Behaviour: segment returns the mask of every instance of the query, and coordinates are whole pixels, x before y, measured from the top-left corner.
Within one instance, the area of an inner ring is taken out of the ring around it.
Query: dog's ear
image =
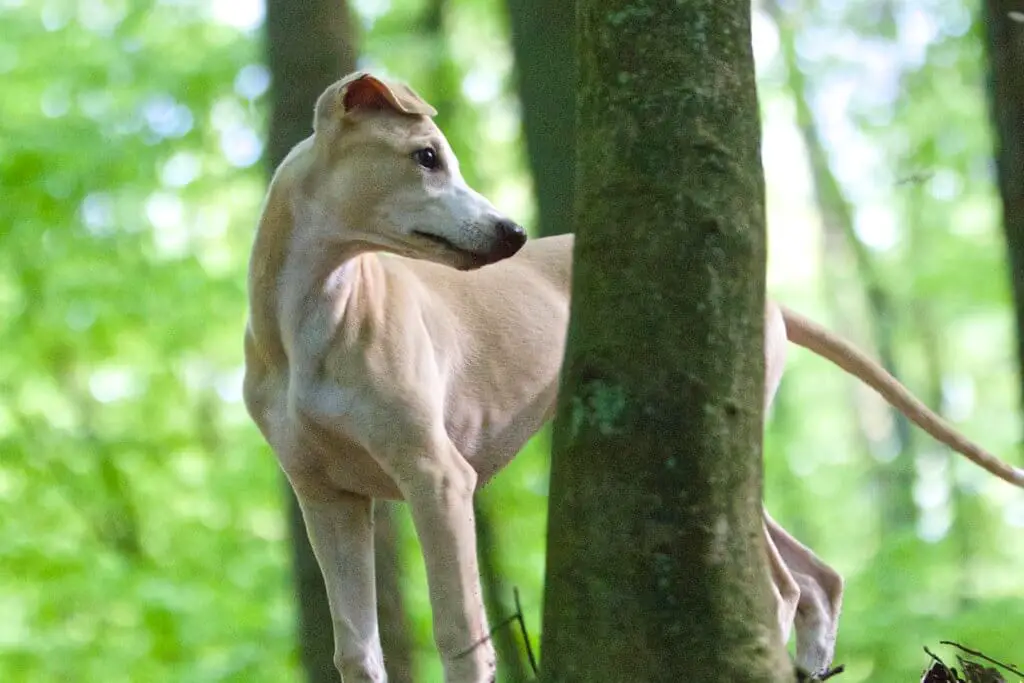
[[[431,117],[436,115],[436,110],[407,85],[400,83],[388,83],[365,72],[354,72],[331,86],[320,96],[316,107],[315,126],[327,121],[336,116],[343,116],[358,110],[391,110],[408,115],[423,115]]]
[[[435,109],[408,86],[402,83],[388,83],[369,74],[363,73],[344,84],[341,97],[345,114],[357,109],[383,109],[390,108],[407,115],[424,115],[432,117],[437,113]]]

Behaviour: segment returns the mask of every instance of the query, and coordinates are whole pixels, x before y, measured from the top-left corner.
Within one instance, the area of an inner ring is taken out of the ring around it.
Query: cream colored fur
[[[554,412],[569,306],[572,236],[525,241],[523,232],[462,180],[455,155],[431,118],[435,111],[408,87],[356,72],[328,88],[317,103],[313,135],[296,146],[276,171],[267,195],[250,263],[250,316],[245,338],[245,401],[250,414],[273,449],[301,504],[309,536],[324,576],[333,622],[337,666],[344,681],[386,681],[377,623],[372,539],[373,498],[407,500],[426,561],[435,637],[448,683],[480,683],[492,680],[495,667],[478,577],[472,498],[475,490],[505,466]],[[765,514],[765,536],[783,639],[795,624],[798,663],[810,670],[824,669],[832,660],[842,589],[841,578]],[[766,405],[770,403],[782,374],[787,336],[853,372],[905,409],[908,401],[878,366],[803,318],[770,303],[766,313]]]

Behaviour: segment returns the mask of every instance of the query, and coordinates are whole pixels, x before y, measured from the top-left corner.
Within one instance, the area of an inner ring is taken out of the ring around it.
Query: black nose
[[[527,236],[523,227],[511,220],[507,219],[502,219],[497,222],[495,226],[499,245],[498,249],[501,253],[501,257],[506,257],[516,253],[526,242]]]

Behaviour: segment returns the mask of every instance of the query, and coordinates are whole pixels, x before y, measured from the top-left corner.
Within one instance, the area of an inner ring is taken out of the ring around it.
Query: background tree
[[[346,3],[335,0],[301,3],[293,3],[286,0],[268,0],[266,24],[268,64],[272,79],[272,101],[266,160],[271,175],[295,144],[311,134],[311,115],[316,99],[331,82],[355,68],[355,48]],[[283,486],[287,502],[288,525],[293,551],[293,563],[299,612],[299,645],[301,657],[311,683],[334,683],[338,675],[333,663],[332,623],[321,572],[310,547],[300,509],[287,483]]]
[[[357,51],[354,30],[346,2],[337,0],[295,3],[284,0],[267,0],[266,37],[268,64],[272,79],[272,102],[266,161],[271,175],[293,146],[311,134],[312,113],[316,100],[326,87],[355,68]],[[338,674],[333,661],[334,650],[332,624],[321,572],[310,546],[299,506],[290,487],[285,484],[285,492],[299,615],[299,649],[310,683],[335,683]],[[375,544],[381,636],[391,680],[400,683],[412,681],[411,656],[401,592],[401,568],[392,516],[392,503],[380,502],[376,505]]]
[[[786,85],[793,102],[796,121],[809,162],[814,199],[822,222],[824,258],[831,265],[822,279],[835,312],[833,329],[865,349],[872,349],[882,366],[896,378],[904,376],[895,358],[894,331],[898,321],[897,311],[869,248],[857,234],[853,208],[834,172],[821,133],[818,118],[812,107],[812,93],[798,62],[796,32],[806,8],[805,3],[792,3],[787,11],[775,0],[764,0],[764,9],[772,19],[778,32]],[[879,517],[889,533],[913,524],[914,506],[911,497],[914,451],[909,420],[862,385],[852,384],[850,407],[855,410],[863,403],[862,419],[878,422],[878,413],[887,413],[889,428],[855,430],[855,435],[863,444],[866,452],[884,453],[888,467],[878,468],[876,485],[880,491],[879,499],[884,508]]]
[[[1011,0],[985,0],[982,12],[989,69],[989,92],[990,114],[994,129],[995,153],[998,183],[1002,207],[1003,227],[1007,241],[1011,283],[1016,314],[1018,368],[1024,368],[1024,123],[1024,17],[1024,6]],[[1024,403],[1024,378],[1019,392]]]
[[[578,87],[578,188],[575,202],[576,254],[568,345],[555,429],[543,637],[543,679],[565,683],[599,680],[668,681],[792,681],[793,670],[778,641],[761,530],[761,463],[765,246],[759,119],[750,38],[750,4],[741,0],[635,5],[607,0],[585,0],[577,4]]]
[[[522,106],[523,127],[538,209],[537,233],[542,236],[566,233],[571,230],[574,183],[573,176],[575,157],[575,94],[576,90],[575,5],[570,2],[547,2],[543,0],[507,0],[511,31],[511,41],[515,57],[518,92]]]

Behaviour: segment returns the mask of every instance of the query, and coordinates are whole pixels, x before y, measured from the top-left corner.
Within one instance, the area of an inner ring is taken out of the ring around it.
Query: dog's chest
[[[555,382],[546,385],[535,387],[536,391],[516,397],[495,395],[503,393],[494,387],[487,398],[473,394],[450,397],[446,403],[445,426],[451,441],[477,472],[482,485],[510,462],[528,440],[548,419],[555,401],[557,389]]]
[[[375,498],[398,499],[402,497],[394,482],[364,448],[341,434],[328,435],[314,431],[292,419],[285,419],[282,425],[281,437],[274,449],[282,466],[293,481],[297,477],[310,477],[319,485],[326,484],[334,488]]]
[[[274,382],[265,377],[261,382],[252,381],[253,388],[249,404],[251,415],[260,428],[281,466],[294,486],[321,489],[324,485],[376,498],[399,498],[400,494],[393,482],[383,471],[369,453],[341,430],[328,433],[300,416],[300,412],[289,406],[286,382]],[[319,397],[321,410],[333,411],[343,407],[345,396],[331,395]],[[304,403],[307,409],[317,399],[307,399]]]

